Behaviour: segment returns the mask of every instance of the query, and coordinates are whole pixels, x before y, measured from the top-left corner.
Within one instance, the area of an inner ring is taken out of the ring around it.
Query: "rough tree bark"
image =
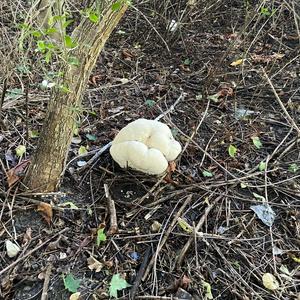
[[[83,20],[73,32],[72,36],[72,40],[76,42],[78,46],[68,54],[71,57],[76,57],[80,63],[76,66],[65,63],[63,67],[64,76],[62,84],[70,90],[66,92],[61,89],[57,89],[54,93],[47,109],[47,113],[39,139],[38,145],[25,178],[24,183],[29,189],[39,192],[51,192],[58,189],[64,170],[67,156],[73,134],[78,108],[80,108],[81,100],[88,79],[99,55],[111,33],[127,9],[127,5],[124,0],[118,10],[112,10],[112,5],[116,1],[104,1],[106,8],[103,9],[103,13],[99,23],[93,23],[87,18]]]

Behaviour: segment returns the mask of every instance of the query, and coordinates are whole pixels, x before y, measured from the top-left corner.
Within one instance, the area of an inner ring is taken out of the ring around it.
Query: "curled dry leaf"
[[[275,277],[275,276],[270,273],[265,273],[262,277],[263,284],[267,289],[271,290],[275,290],[279,288],[279,284]]]
[[[71,294],[71,296],[69,298],[69,300],[79,300],[80,298],[80,294],[82,293],[79,292],[78,292]]]
[[[53,214],[52,206],[48,203],[42,202],[40,202],[37,208],[37,212],[38,210],[42,215],[48,224],[49,226],[52,220]]]
[[[7,255],[11,258],[15,257],[19,252],[21,250],[19,246],[9,240],[6,240],[5,243],[6,247]]]
[[[168,163],[168,172],[170,173],[175,171],[176,169],[176,162],[174,161],[172,161]]]
[[[8,185],[9,187],[13,186],[16,182],[20,181],[24,176],[27,168],[30,163],[30,161],[28,160],[24,160],[14,167],[7,171],[7,179]]]
[[[32,231],[30,227],[29,226],[26,230],[25,235],[24,233],[22,245],[23,246],[27,244],[29,243],[27,242],[30,242],[32,238]]]
[[[95,272],[100,272],[102,269],[103,268],[103,264],[94,258],[95,257],[90,256],[87,260],[88,264],[88,268],[91,270],[95,270]]]

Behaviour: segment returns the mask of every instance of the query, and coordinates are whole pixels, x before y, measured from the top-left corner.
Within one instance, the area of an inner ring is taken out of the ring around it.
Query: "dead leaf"
[[[93,271],[94,269],[96,273],[101,271],[103,267],[103,264],[94,258],[95,257],[90,256],[87,260],[88,264],[88,268]]]
[[[131,61],[134,56],[134,54],[133,54],[127,49],[123,49],[122,52],[123,58],[126,60]]]
[[[22,247],[23,246],[24,246],[30,242],[32,238],[32,231],[30,227],[28,228],[27,228],[25,233],[23,237]]]
[[[38,210],[42,215],[48,224],[49,225],[50,225],[52,220],[53,214],[52,206],[48,203],[42,202],[40,202],[37,208],[37,212]]]
[[[169,161],[168,168],[168,172],[171,173],[169,172],[174,172],[176,169],[176,162],[175,161],[171,161],[170,163]]]
[[[80,292],[76,292],[76,293],[71,294],[69,298],[69,300],[79,300],[80,299],[80,295],[81,293]]]
[[[242,64],[245,60],[246,59],[239,59],[235,61],[230,64],[230,66],[237,66]]]
[[[97,86],[97,81],[100,81],[101,80],[103,76],[101,75],[94,75],[93,77],[92,75],[91,82],[94,86]]]
[[[24,176],[27,168],[30,163],[30,161],[28,160],[24,160],[14,167],[7,171],[7,178],[8,186],[11,187],[17,182],[21,180]]]
[[[62,237],[61,235],[54,241],[49,243],[47,247],[47,250],[50,251],[56,250],[60,248],[61,248],[60,243]]]
[[[233,96],[234,92],[233,88],[232,88],[228,86],[223,86],[219,92],[217,93],[219,97],[225,97],[225,96],[229,97]]]
[[[189,286],[191,282],[191,279],[185,275],[182,275],[184,276],[180,279],[180,283],[179,286],[184,289],[187,289]]]

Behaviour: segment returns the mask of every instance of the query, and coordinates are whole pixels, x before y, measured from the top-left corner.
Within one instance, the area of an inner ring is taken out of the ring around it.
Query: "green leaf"
[[[260,137],[258,137],[254,136],[256,137],[251,137],[253,143],[257,149],[260,149],[262,146],[262,144],[259,138]]]
[[[72,65],[78,66],[79,65],[79,61],[77,57],[73,56],[72,56],[68,58],[68,62],[71,66]]]
[[[216,103],[220,102],[219,101],[219,97],[220,97],[219,93],[215,93],[217,94],[207,96],[207,100],[208,99]]]
[[[197,96],[196,94],[196,100],[199,101],[203,99],[203,98],[202,94],[198,94]]]
[[[75,279],[71,273],[70,273],[65,277],[63,276],[64,285],[67,290],[73,293],[76,293],[80,285],[80,280]]]
[[[113,3],[111,7],[112,11],[118,11],[121,7],[122,2],[120,1],[115,2],[114,5]]]
[[[94,23],[98,23],[99,21],[99,16],[96,12],[92,11],[91,11],[88,16],[90,21]]]
[[[230,145],[228,149],[228,154],[229,152],[230,157],[234,158],[237,152],[237,149],[234,145]]]
[[[184,60],[183,63],[185,65],[190,65],[191,64],[191,60],[188,58]]]
[[[77,45],[72,41],[72,39],[69,35],[65,35],[65,39],[64,37],[66,47],[69,48],[73,48]]]
[[[74,20],[70,19],[68,21],[67,19],[64,23],[63,21],[63,28],[67,28],[70,24],[74,22]]]
[[[145,105],[149,107],[153,107],[154,106],[156,102],[154,100],[148,99],[145,101]]]
[[[193,231],[190,225],[183,219],[182,218],[178,218],[178,224],[184,231],[188,233],[192,233]]]
[[[117,292],[131,286],[131,285],[127,283],[128,282],[119,275],[121,274],[114,274],[112,278],[110,283],[109,292],[110,297],[118,298],[118,294]]]
[[[271,14],[271,13],[267,7],[261,7],[260,12],[262,15],[266,16],[270,16]]]
[[[62,92],[65,93],[69,93],[70,91],[70,90],[67,86],[63,85],[60,85],[59,87]]]
[[[202,173],[203,176],[206,177],[213,177],[213,173],[212,173],[208,171],[204,170]]]
[[[49,28],[45,31],[45,35],[47,35],[52,34],[57,32],[57,29],[52,27],[53,28]]]
[[[80,148],[78,150],[78,155],[83,155],[87,153],[88,152],[85,146],[80,146]]]
[[[202,281],[203,288],[205,289],[205,293],[206,299],[210,299],[209,300],[213,299],[213,296],[211,290],[211,286],[208,282]]]
[[[102,242],[106,241],[106,234],[104,232],[104,228],[100,228],[99,230],[98,228],[97,234],[96,245],[99,246],[101,242]]]
[[[16,154],[18,157],[22,157],[26,151],[26,147],[24,145],[20,145],[16,148],[15,152],[16,150]]]
[[[32,31],[31,34],[33,37],[37,37],[38,38],[42,36],[42,33],[39,31]]]
[[[291,164],[290,164],[288,168],[288,171],[292,173],[296,173],[299,169],[299,166],[295,163]]]
[[[69,201],[67,202],[65,202],[58,205],[58,206],[63,207],[67,207],[68,205],[70,209],[78,210],[79,209],[78,206],[76,206],[73,202]]]
[[[46,63],[49,63],[52,57],[52,52],[51,51],[47,51],[47,53],[45,55],[45,59]]]
[[[253,192],[253,196],[257,199],[263,201],[263,202],[267,200],[264,199],[266,198],[258,194]]]
[[[31,138],[35,138],[39,137],[39,132],[36,130],[29,130],[29,137]]]
[[[96,136],[92,134],[86,134],[86,138],[90,141],[96,141]]]
[[[262,160],[259,164],[259,166],[258,166],[260,171],[264,171],[266,168],[266,163],[263,161]]]
[[[42,52],[45,51],[46,47],[46,45],[44,41],[42,40],[38,40],[37,43],[37,47],[38,51]]]

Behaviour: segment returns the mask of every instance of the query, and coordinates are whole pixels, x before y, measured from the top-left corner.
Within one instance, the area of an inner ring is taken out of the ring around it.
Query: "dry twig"
[[[116,233],[118,231],[117,218],[116,210],[114,201],[111,196],[109,192],[109,189],[107,184],[104,184],[105,195],[107,199],[108,203],[108,207],[110,216],[110,227],[108,231],[109,234],[112,235]]]
[[[52,271],[52,267],[53,267],[51,263],[47,266],[47,268],[45,274],[44,282],[43,287],[41,298],[41,300],[47,300],[48,296],[48,289],[50,280],[50,276]]]

